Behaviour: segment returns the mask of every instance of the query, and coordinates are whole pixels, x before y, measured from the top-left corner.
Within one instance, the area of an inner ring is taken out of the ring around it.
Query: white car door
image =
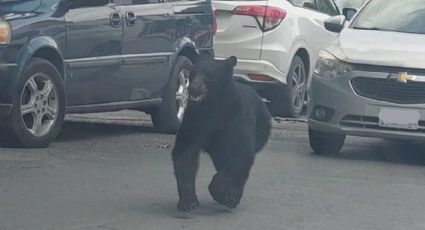
[[[333,0],[292,0],[293,4],[297,6],[298,12],[298,24],[299,24],[301,40],[303,40],[308,45],[310,53],[311,64],[311,70],[313,69],[319,52],[321,50],[330,44],[337,36],[338,34],[327,31],[324,26],[324,21],[332,16],[338,15],[340,13]]]

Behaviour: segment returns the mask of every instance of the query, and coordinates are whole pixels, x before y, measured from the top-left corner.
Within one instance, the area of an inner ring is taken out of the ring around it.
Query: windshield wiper
[[[356,26],[352,27],[353,29],[366,30],[381,31],[391,31],[391,30],[383,28],[375,27],[367,27]]]

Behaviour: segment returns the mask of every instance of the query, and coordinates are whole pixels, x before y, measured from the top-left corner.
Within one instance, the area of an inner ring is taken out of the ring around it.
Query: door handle
[[[134,26],[136,23],[137,17],[136,17],[134,12],[126,12],[125,16],[126,16],[127,25],[130,26]]]
[[[112,25],[110,26],[117,27],[121,26],[122,21],[121,14],[116,12],[115,13],[111,13],[110,18],[111,24]]]

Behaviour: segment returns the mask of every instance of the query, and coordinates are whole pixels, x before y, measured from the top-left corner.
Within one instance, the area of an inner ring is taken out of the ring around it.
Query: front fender
[[[53,49],[59,54],[63,61],[63,57],[58,44],[53,38],[45,36],[41,36],[43,37],[38,37],[34,38],[27,43],[20,52],[18,60],[19,60],[18,64],[19,68],[18,72],[18,76],[22,76],[21,75],[23,71],[30,61],[31,59],[37,51],[43,48],[49,48]]]
[[[42,37],[36,37],[31,40],[23,47],[19,53],[18,57],[17,68],[15,72],[15,77],[12,78],[9,87],[8,85],[8,90],[7,97],[9,102],[13,98],[13,94],[15,91],[20,80],[21,79],[25,69],[28,65],[31,59],[36,53],[39,49],[46,48],[54,49],[59,55],[63,61],[63,57],[59,46],[55,40],[49,37]]]

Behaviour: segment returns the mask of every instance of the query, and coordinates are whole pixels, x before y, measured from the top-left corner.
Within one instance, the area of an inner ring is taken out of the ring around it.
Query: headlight
[[[10,43],[11,39],[11,28],[8,22],[0,20],[0,44],[6,44]]]
[[[338,59],[327,51],[321,51],[319,54],[318,60],[315,67],[314,72],[317,75],[321,77],[334,79],[344,75],[352,71],[352,65],[349,64],[342,61]]]

